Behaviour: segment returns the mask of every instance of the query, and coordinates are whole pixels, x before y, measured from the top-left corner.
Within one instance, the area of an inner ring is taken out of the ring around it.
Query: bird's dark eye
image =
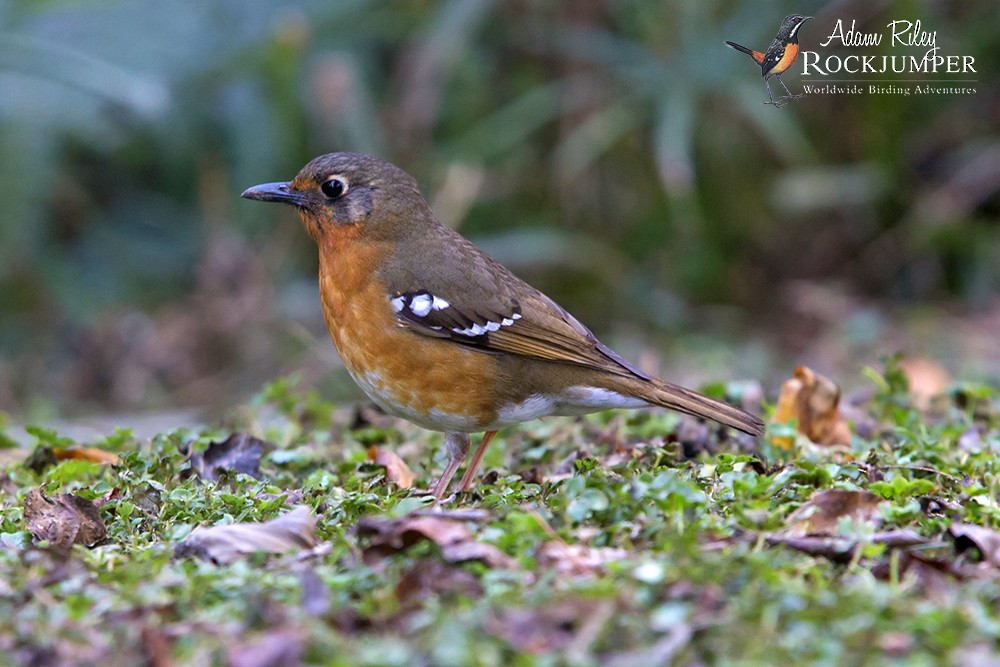
[[[320,189],[324,195],[331,199],[336,199],[344,195],[348,189],[348,184],[339,178],[330,178],[321,184]]]

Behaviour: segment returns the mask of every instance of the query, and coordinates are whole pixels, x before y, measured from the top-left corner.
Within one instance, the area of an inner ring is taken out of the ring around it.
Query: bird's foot
[[[780,108],[785,104],[780,99],[778,100],[771,100],[762,102],[762,104],[767,105],[772,105],[776,108]]]

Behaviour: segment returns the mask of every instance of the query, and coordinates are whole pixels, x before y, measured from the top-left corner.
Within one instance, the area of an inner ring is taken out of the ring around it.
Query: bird
[[[468,491],[489,444],[500,429],[548,415],[580,415],[607,409],[658,406],[713,420],[757,437],[763,433],[763,422],[747,412],[642,372],[607,346],[570,313],[436,218],[411,175],[374,155],[336,151],[313,159],[290,181],[265,183],[243,191],[242,198],[292,205],[318,248],[321,304],[327,328],[350,376],[383,411],[431,430],[443,432],[448,464],[431,491],[437,503],[444,499],[454,474],[469,454],[472,433],[484,434],[461,479],[459,491]]]
[[[782,103],[773,99],[769,83],[770,77],[774,76],[786,91],[787,95],[784,99],[800,99],[803,95],[793,95],[780,77],[797,59],[799,52],[798,33],[803,23],[814,17],[793,14],[785,17],[776,36],[764,53],[758,52],[731,41],[724,41],[729,47],[748,55],[760,66],[770,101],[765,103],[780,107]]]

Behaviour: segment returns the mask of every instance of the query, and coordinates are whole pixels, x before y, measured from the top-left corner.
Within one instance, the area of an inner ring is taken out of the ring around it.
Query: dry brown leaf
[[[933,599],[951,599],[954,594],[956,580],[967,580],[973,573],[969,571],[964,571],[953,562],[929,557],[918,552],[903,550],[899,552],[898,561],[894,564],[888,557],[872,568],[872,574],[878,579],[885,581],[891,579],[894,568],[900,580],[907,578],[916,581],[916,590]]]
[[[598,622],[597,632],[614,617],[616,603],[612,601],[577,598],[554,603],[542,607],[505,609],[485,623],[486,631],[503,639],[519,650],[538,654],[571,649],[573,644],[595,618]]]
[[[810,555],[822,557],[840,563],[850,562],[855,556],[859,541],[849,536],[841,535],[839,529],[841,522],[846,519],[854,523],[867,523],[876,528],[881,524],[880,509],[885,500],[879,496],[866,491],[831,489],[814,493],[811,498],[788,517],[786,529],[765,535],[768,544],[784,546]],[[873,534],[871,540],[876,543],[884,544],[891,548],[903,548],[925,543],[925,539],[911,531],[886,531]]]
[[[814,493],[808,501],[788,516],[788,526],[785,533],[790,536],[821,535],[837,535],[839,525],[842,519],[847,518],[854,522],[880,525],[879,510],[881,505],[886,502],[884,498],[866,491],[838,489],[829,489]]]
[[[438,598],[444,595],[453,594],[475,599],[483,594],[483,590],[477,577],[465,570],[437,559],[420,559],[402,575],[395,589],[396,598],[402,604],[422,601],[428,598]]]
[[[331,605],[332,597],[330,589],[316,573],[313,568],[305,568],[301,574],[301,606],[310,616],[323,616],[328,613]]]
[[[233,562],[244,556],[258,552],[279,554],[294,550],[310,549],[316,545],[315,528],[315,517],[308,506],[299,506],[285,514],[266,523],[245,523],[197,528],[175,548],[175,555],[182,557],[191,556],[213,561],[219,565]]]
[[[298,665],[302,663],[302,658],[305,651],[305,642],[301,632],[297,630],[281,628],[267,631],[247,642],[238,644],[229,648],[229,666],[234,667],[282,667]]]
[[[412,488],[416,476],[401,458],[392,451],[373,445],[368,449],[368,460],[386,469],[386,478],[402,489]]]
[[[260,478],[259,464],[264,453],[274,448],[272,444],[245,433],[233,433],[223,441],[210,443],[209,447],[202,453],[192,454],[190,462],[192,471],[205,480],[216,481],[219,477],[219,470],[230,470],[234,472],[246,474],[257,479]]]
[[[586,576],[602,573],[606,564],[613,562],[623,560],[629,556],[628,551],[620,548],[600,547],[591,547],[576,544],[570,545],[558,540],[551,540],[543,544],[539,549],[536,557],[539,569],[550,569],[560,573],[575,576]]]
[[[836,383],[804,366],[800,366],[795,369],[794,376],[783,384],[776,408],[775,421],[781,423],[797,420],[797,430],[815,443],[821,445],[849,445],[851,440],[850,428],[839,410],[840,390]],[[792,438],[774,438],[774,444],[784,448],[792,448]]]
[[[120,463],[120,458],[114,453],[92,447],[76,446],[66,448],[53,448],[52,452],[57,460],[81,460],[101,464],[116,464]]]
[[[949,373],[938,361],[925,357],[905,357],[899,360],[899,367],[907,376],[910,394],[916,407],[925,411],[930,408],[932,400],[946,391],[953,381]]]
[[[493,546],[476,541],[471,530],[464,523],[452,519],[430,516],[409,515],[396,519],[389,519],[377,517],[366,517],[361,519],[356,528],[358,536],[368,541],[362,553],[365,561],[371,564],[383,558],[402,551],[423,540],[431,541],[438,546],[446,562],[455,563],[476,560],[490,567],[514,568],[514,560]]]
[[[56,549],[67,550],[74,544],[92,546],[106,537],[107,531],[99,510],[92,502],[75,495],[64,493],[52,499],[46,498],[39,489],[34,489],[25,496],[23,512],[27,529],[39,540],[48,540]]]
[[[977,525],[957,523],[949,526],[948,531],[954,540],[955,548],[958,553],[962,553],[972,547],[976,548],[981,554],[984,561],[995,567],[1000,567],[1000,533],[994,530]]]
[[[772,534],[765,537],[768,544],[782,546],[814,556],[823,557],[838,563],[849,563],[854,557],[859,543],[851,538],[827,535],[793,536],[778,534]],[[883,544],[892,549],[902,549],[927,543],[926,539],[909,530],[878,532],[871,537],[874,544]]]

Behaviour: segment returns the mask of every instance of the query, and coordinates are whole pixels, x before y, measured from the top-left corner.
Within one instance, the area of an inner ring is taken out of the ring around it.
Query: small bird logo
[[[788,100],[800,99],[804,95],[793,95],[781,79],[781,75],[794,63],[799,53],[798,32],[804,22],[813,18],[799,15],[789,15],[784,19],[776,36],[765,52],[758,52],[728,40],[724,42],[730,47],[748,55],[760,65],[770,101],[764,103],[780,108]],[[775,100],[770,89],[769,80],[771,76],[775,76],[788,95]]]

